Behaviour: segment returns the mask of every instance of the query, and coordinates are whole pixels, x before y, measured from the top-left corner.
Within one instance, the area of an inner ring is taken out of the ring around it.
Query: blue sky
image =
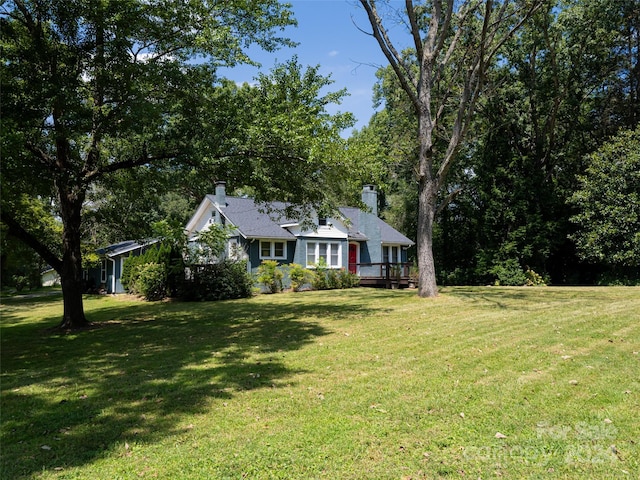
[[[334,82],[330,88],[332,92],[346,87],[350,95],[344,98],[342,104],[329,112],[341,111],[353,113],[358,120],[354,128],[359,129],[366,125],[374,112],[372,98],[376,67],[383,66],[387,63],[375,39],[359,30],[354,23],[366,31],[370,31],[365,13],[357,0],[290,0],[298,26],[285,29],[285,35],[300,45],[293,49],[282,49],[270,54],[259,50],[252,49],[249,56],[262,64],[259,72],[268,73],[276,62],[283,63],[296,55],[300,64],[304,66],[320,65],[320,74],[324,76],[330,75]],[[239,82],[252,82],[259,69],[246,66],[241,66],[221,72],[226,77]]]

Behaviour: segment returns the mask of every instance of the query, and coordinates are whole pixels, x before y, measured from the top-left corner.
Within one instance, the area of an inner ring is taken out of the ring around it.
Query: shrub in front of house
[[[331,269],[325,272],[326,278],[327,289],[342,289],[342,282],[337,270]]]
[[[314,275],[312,281],[312,286],[313,290],[325,290],[330,289],[328,279],[327,268],[317,267],[315,271],[314,270]]]
[[[184,276],[184,265],[180,254],[169,244],[161,244],[157,246],[153,246],[140,255],[127,258],[124,262],[121,277],[121,282],[124,288],[131,294],[144,296],[148,301],[160,300],[169,295],[174,297],[179,295],[182,288],[182,283]],[[156,267],[147,267],[154,264]]]
[[[187,301],[212,301],[245,298],[252,296],[253,284],[253,278],[247,271],[247,265],[245,261],[236,261],[226,260],[219,263],[203,265],[191,266],[189,276],[184,283],[183,299]]]
[[[167,270],[164,264],[149,262],[145,262],[144,256],[138,257],[131,257],[125,261],[121,281],[123,286],[129,294],[142,296],[149,301],[155,301],[164,299],[167,295]]]
[[[257,281],[266,287],[267,291],[271,293],[277,293],[283,290],[283,283],[284,273],[276,260],[264,260],[258,268],[257,273]]]
[[[343,268],[339,272],[339,277],[341,285],[341,288],[354,288],[360,286],[360,277],[356,274],[352,273],[347,270]]]
[[[343,268],[338,270],[324,268],[321,266],[316,269],[312,286],[316,290],[340,289],[353,288],[359,286],[360,278],[355,274],[353,274]]]
[[[123,263],[121,278],[121,283],[123,287],[128,293],[137,294],[136,289],[136,282],[143,264],[144,256],[133,256],[125,259]]]
[[[299,264],[293,263],[288,266],[290,284],[291,288],[294,292],[299,292],[306,285],[312,284],[315,276],[313,271],[305,268]]]
[[[148,263],[140,267],[136,280],[135,285],[137,293],[149,301],[156,301],[164,299],[167,295],[167,272],[165,264],[155,263]]]
[[[355,274],[351,273],[345,269],[328,269],[325,263],[321,262],[313,270],[305,268],[301,265],[294,263],[287,265],[279,265],[277,261],[273,260],[265,260],[258,269],[256,280],[270,293],[277,293],[282,291],[284,286],[289,285],[292,291],[297,292],[301,291],[303,287],[309,286],[314,290],[322,290],[351,288],[359,286],[360,278]]]

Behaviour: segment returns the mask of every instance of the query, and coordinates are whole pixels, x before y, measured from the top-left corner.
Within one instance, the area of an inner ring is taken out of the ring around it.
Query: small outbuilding
[[[85,279],[87,287],[87,291],[92,292],[119,293],[125,293],[125,289],[122,285],[121,280],[124,262],[127,257],[139,255],[145,251],[152,245],[158,242],[154,240],[147,242],[140,242],[132,240],[127,240],[98,249],[96,252],[101,258],[100,267],[96,268],[92,268],[85,271]]]

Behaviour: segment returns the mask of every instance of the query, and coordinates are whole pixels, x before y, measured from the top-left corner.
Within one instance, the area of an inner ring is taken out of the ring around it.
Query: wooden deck
[[[355,264],[355,266],[360,273],[360,286],[365,287],[372,287],[392,289],[403,288],[407,288],[413,283],[410,278],[410,270],[413,265],[412,263],[388,263],[367,263]],[[354,267],[354,264],[350,264],[350,269]]]

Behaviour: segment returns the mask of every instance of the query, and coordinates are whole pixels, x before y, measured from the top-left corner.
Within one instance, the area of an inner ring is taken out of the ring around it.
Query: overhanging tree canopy
[[[253,155],[246,147],[251,143],[273,145],[273,136],[235,138],[229,134],[243,130],[234,122],[240,97],[233,88],[216,89],[216,67],[250,61],[242,50],[255,42],[267,51],[290,43],[276,32],[295,23],[286,5],[274,0],[201,0],[149,1],[119,0],[47,2],[16,0],[4,3],[1,10],[2,46],[3,164],[1,217],[9,232],[26,242],[60,273],[64,299],[63,328],[78,328],[87,324],[82,303],[81,227],[83,206],[90,188],[106,176],[129,168],[198,168],[204,158],[220,169],[224,159],[235,159]],[[57,213],[63,224],[61,257],[33,232],[23,226],[8,201],[22,193],[55,198]],[[298,111],[322,113],[323,104],[309,105],[306,97],[297,102]],[[288,156],[281,148],[256,152],[261,159]],[[349,124],[349,117],[338,118],[341,128]],[[270,131],[275,136],[291,132]]]

